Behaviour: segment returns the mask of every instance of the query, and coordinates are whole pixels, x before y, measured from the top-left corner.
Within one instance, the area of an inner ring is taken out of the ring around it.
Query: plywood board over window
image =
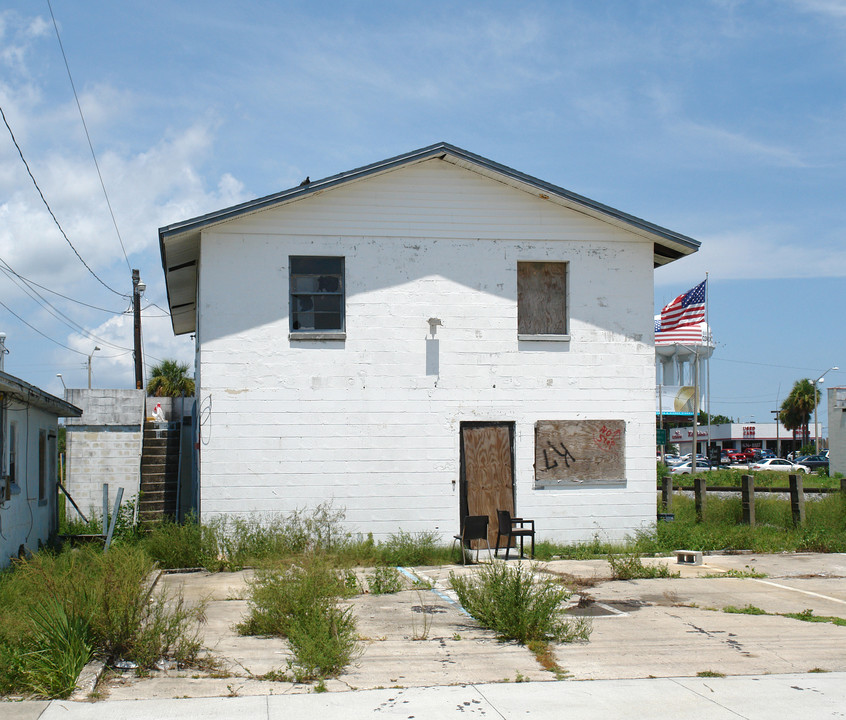
[[[567,262],[517,262],[518,313],[518,334],[522,336],[541,336],[545,335],[562,336],[568,334],[567,309]]]
[[[621,420],[558,420],[538,421],[535,426],[535,486],[555,486],[587,484],[619,484],[625,482],[625,422]]]

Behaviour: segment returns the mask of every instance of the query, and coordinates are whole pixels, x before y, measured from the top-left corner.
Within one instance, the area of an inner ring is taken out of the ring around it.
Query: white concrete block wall
[[[499,421],[515,423],[516,512],[536,519],[540,537],[570,542],[598,535],[616,539],[655,520],[653,290],[653,241],[439,161],[434,160],[224,224],[203,234],[199,274],[198,393],[201,411],[201,511],[204,516],[233,512],[286,512],[328,500],[345,509],[349,527],[381,537],[397,530],[438,530],[447,538],[457,529],[459,516],[459,433],[461,421]],[[618,486],[534,489],[534,422],[558,419],[623,419],[626,423],[626,483]],[[346,341],[288,340],[288,257],[292,255],[337,255],[345,257]],[[517,261],[568,261],[570,342],[517,341]],[[426,346],[430,316],[439,318],[439,376],[426,375]]]

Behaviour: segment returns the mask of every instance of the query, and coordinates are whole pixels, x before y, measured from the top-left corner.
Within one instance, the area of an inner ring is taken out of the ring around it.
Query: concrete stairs
[[[144,427],[141,467],[139,517],[142,522],[151,522],[162,519],[166,516],[176,517],[179,462],[180,423],[176,422],[172,423],[146,421]]]

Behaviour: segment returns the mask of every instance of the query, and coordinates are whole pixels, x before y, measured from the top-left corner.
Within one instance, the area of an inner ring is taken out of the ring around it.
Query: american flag
[[[710,339],[708,335],[706,323],[697,323],[693,325],[682,326],[672,330],[662,331],[660,317],[656,315],[655,324],[655,345],[657,346],[681,343],[699,344],[708,343]]]
[[[706,280],[687,292],[677,297],[660,311],[660,333],[670,331],[683,326],[697,325],[705,320],[705,304]]]

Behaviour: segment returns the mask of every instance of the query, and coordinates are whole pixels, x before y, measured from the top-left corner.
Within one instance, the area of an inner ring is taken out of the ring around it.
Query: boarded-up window
[[[567,308],[567,262],[517,262],[518,314],[518,335],[568,335]]]
[[[625,421],[609,419],[605,420],[538,421],[535,426],[535,486],[550,486],[576,484],[617,484],[625,482]]]
[[[292,332],[305,331],[340,331],[344,329],[344,257],[290,257],[290,307]]]

